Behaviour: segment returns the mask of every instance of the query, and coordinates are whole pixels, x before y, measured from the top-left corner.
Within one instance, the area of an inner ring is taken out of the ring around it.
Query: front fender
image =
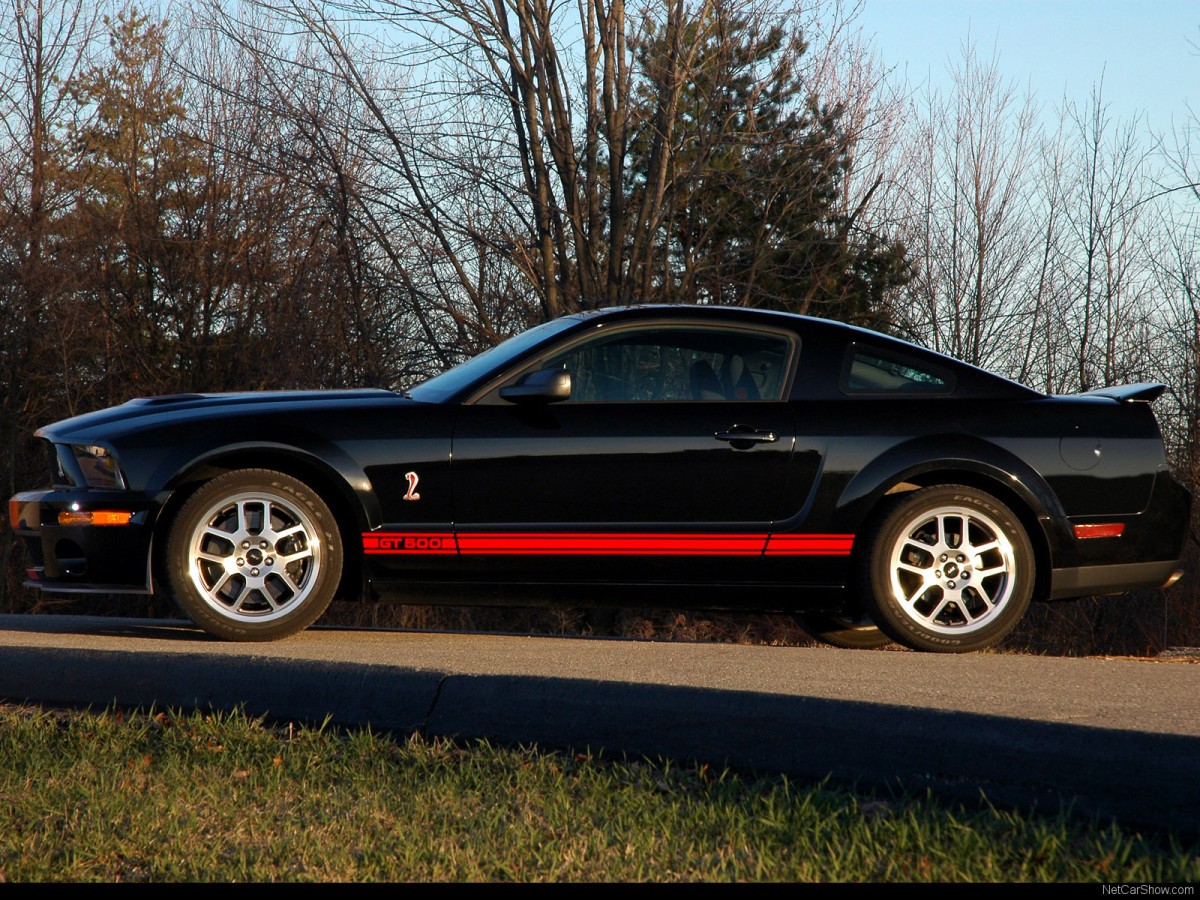
[[[358,508],[360,517],[371,527],[377,527],[382,520],[380,505],[370,480],[361,466],[336,442],[274,417],[248,423],[246,417],[230,417],[205,421],[202,427],[192,427],[183,440],[178,426],[168,423],[162,427],[129,433],[112,442],[130,488],[166,498],[206,467],[272,467],[272,460],[285,459],[297,463],[296,468],[313,472]]]

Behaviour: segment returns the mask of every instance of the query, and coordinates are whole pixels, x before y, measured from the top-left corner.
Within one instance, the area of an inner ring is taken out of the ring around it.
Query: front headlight
[[[124,490],[125,483],[114,455],[106,448],[95,445],[72,445],[71,450],[87,487],[115,490]]]

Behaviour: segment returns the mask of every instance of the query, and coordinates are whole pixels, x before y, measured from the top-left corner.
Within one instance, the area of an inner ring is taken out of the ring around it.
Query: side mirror
[[[554,403],[569,400],[571,393],[571,380],[570,373],[563,369],[544,369],[529,373],[514,384],[500,388],[499,396],[503,399],[515,403]]]

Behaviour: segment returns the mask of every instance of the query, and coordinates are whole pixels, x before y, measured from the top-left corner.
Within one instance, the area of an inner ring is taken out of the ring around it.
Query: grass
[[[1174,882],[1200,880],[1197,847],[1185,848],[1169,836],[1144,836],[1069,818],[1031,818],[987,807],[950,809],[927,797],[880,797],[656,761],[611,762],[580,755],[399,738],[370,732],[282,726],[236,714],[86,713],[0,707],[0,878],[9,881],[693,881],[1015,881]]]

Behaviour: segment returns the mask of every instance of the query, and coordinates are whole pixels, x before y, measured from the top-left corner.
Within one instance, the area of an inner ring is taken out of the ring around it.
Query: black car
[[[1177,579],[1191,497],[1170,473],[1150,403],[1164,387],[1133,384],[1070,397],[1048,396],[960,362],[873,332],[818,319],[730,308],[640,307],[581,313],[533,329],[403,394],[380,390],[167,396],[141,399],[42,428],[52,487],[12,498],[9,518],[29,549],[28,584],[47,591],[148,592],[167,587],[190,619],[217,636],[263,641],[295,633],[315,621],[335,596],[390,596],[415,602],[668,606],[797,614],[810,630],[843,647],[898,642],[924,650],[965,651],[991,645],[1015,627],[1030,602],[1163,586]]]

